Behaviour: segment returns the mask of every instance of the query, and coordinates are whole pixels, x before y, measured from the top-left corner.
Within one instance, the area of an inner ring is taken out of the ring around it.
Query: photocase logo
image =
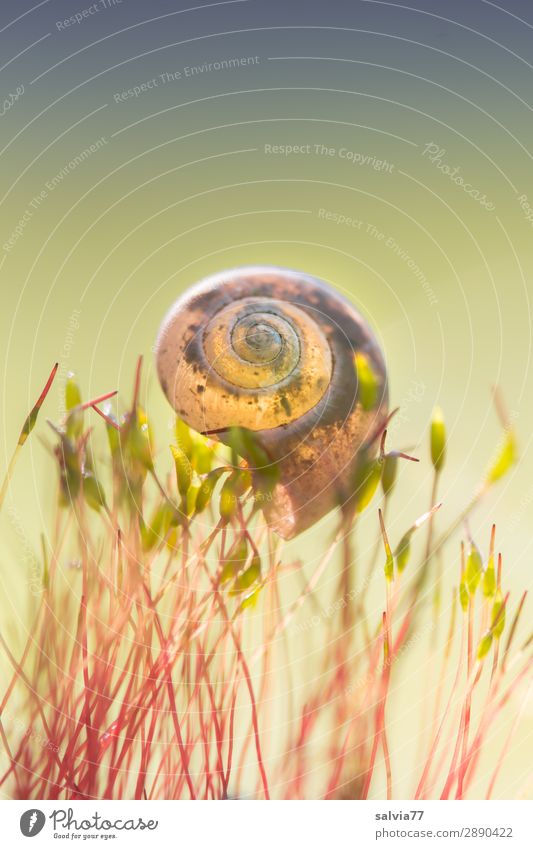
[[[40,833],[44,826],[46,821],[45,813],[37,809],[30,809],[23,813],[20,819],[20,829],[23,835],[27,837],[32,837]]]

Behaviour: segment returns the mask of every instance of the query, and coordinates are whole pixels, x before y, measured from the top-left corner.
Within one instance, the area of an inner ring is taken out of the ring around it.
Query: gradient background
[[[150,353],[160,321],[175,297],[201,276],[235,265],[270,263],[293,267],[324,278],[349,297],[374,326],[388,361],[392,401],[403,409],[391,438],[396,447],[410,447],[427,461],[426,434],[432,407],[443,406],[450,434],[449,457],[441,488],[443,524],[468,502],[501,438],[490,387],[501,385],[519,435],[522,461],[473,516],[471,530],[485,554],[491,522],[495,520],[512,599],[531,582],[533,492],[532,471],[531,278],[533,267],[533,227],[520,207],[519,196],[527,195],[533,207],[532,157],[533,7],[520,0],[423,2],[410,6],[394,2],[231,0],[224,2],[117,2],[63,31],[56,24],[91,3],[23,0],[0,11],[0,102],[22,85],[25,93],[0,117],[0,348],[2,364],[1,465],[6,466],[25,414],[56,359],[62,372],[47,403],[46,415],[58,421],[65,373],[76,369],[86,396],[114,388],[129,394],[135,358],[144,353],[146,386],[159,444],[166,450],[171,414],[157,383]],[[50,463],[37,438],[24,449],[1,523],[2,620],[22,636],[27,612],[27,555],[52,517]],[[411,707],[423,694],[424,670],[410,663],[396,687],[398,711],[392,734],[396,764],[414,760],[410,738],[418,721]],[[388,530],[394,540],[427,508],[430,464],[404,466]],[[496,792],[501,798],[532,792],[527,777],[533,716],[531,702]],[[12,248],[5,245],[33,200],[69,161],[102,136],[107,142],[47,193]],[[469,196],[423,154],[429,142],[444,149],[443,159],[495,205],[491,211]],[[334,525],[329,518],[288,547],[312,569],[318,547]],[[184,67],[251,55],[260,58],[257,64],[184,78]],[[114,95],[171,71],[183,76],[118,104]],[[379,170],[340,158],[341,147],[388,162],[393,167]],[[265,154],[267,144],[311,144],[312,154],[286,156]],[[431,297],[406,262],[385,244],[391,237],[426,276]],[[360,230],[322,219],[320,208],[362,220]],[[320,627],[294,655],[312,662]],[[457,544],[445,564],[449,587],[457,576]],[[396,794],[408,793],[413,779],[399,766]],[[320,584],[325,598],[336,582],[331,570]],[[336,149],[333,156],[315,155],[315,143]],[[360,542],[363,552],[374,544],[375,514],[371,534]]]

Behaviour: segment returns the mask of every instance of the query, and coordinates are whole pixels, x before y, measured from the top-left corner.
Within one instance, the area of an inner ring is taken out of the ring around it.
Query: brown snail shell
[[[359,447],[385,422],[388,399],[386,369],[381,351],[369,326],[351,304],[325,282],[301,272],[269,266],[236,268],[208,277],[188,290],[171,308],[160,329],[156,349],[157,370],[163,390],[174,409],[191,427],[203,433],[214,431],[223,442],[225,427],[242,426],[256,432],[261,443],[280,470],[280,479],[263,510],[271,527],[284,538],[291,538],[316,522],[344,498]],[[379,385],[378,400],[374,409],[365,411],[358,400],[358,381],[353,354],[365,352]]]

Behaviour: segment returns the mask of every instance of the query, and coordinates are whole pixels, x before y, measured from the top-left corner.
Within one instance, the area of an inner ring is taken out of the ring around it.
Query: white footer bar
[[[169,846],[187,849],[229,847],[236,849],[327,849],[333,847],[364,849],[368,847],[408,847],[412,849],[444,849],[448,847],[530,849],[533,845],[533,803],[526,801],[462,802],[294,801],[269,802],[232,800],[227,802],[102,801],[46,802],[2,801],[2,845],[7,847],[24,846],[44,847],[76,844],[125,847],[156,846],[160,849]]]

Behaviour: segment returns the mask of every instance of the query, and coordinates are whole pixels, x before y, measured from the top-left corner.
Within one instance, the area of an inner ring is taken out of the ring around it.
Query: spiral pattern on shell
[[[280,535],[288,538],[311,526],[342,499],[360,445],[384,421],[387,410],[387,385],[384,361],[373,333],[354,307],[325,282],[306,274],[276,267],[244,267],[213,275],[190,288],[172,307],[160,329],[156,349],[157,368],[162,388],[179,416],[197,431],[214,433],[223,441],[225,429],[237,425],[254,430],[271,458],[280,466],[281,478],[264,510],[267,520]],[[365,412],[358,400],[358,382],[353,355],[360,350],[366,354],[379,383],[378,401],[373,409]]]

